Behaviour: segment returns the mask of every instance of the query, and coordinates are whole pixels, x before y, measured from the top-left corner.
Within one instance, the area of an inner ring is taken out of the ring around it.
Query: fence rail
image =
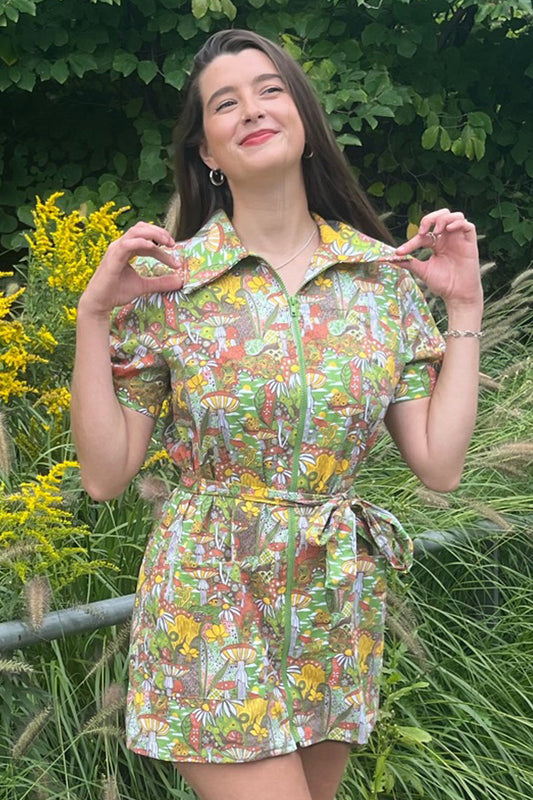
[[[99,628],[107,627],[125,622],[132,614],[135,594],[123,596],[95,602],[82,606],[64,609],[47,614],[38,630],[34,629],[23,620],[16,620],[0,623],[0,652],[10,651],[76,634],[91,632]],[[435,554],[451,545],[470,542],[489,533],[488,525],[467,533],[460,531],[432,531],[419,535],[414,541],[415,557],[422,557],[426,554]],[[497,590],[491,597],[497,606]]]

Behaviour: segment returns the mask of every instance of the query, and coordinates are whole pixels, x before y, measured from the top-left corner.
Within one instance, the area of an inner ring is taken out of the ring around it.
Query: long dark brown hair
[[[265,38],[250,31],[236,29],[220,31],[211,36],[195,56],[186,91],[184,107],[174,133],[176,195],[171,204],[167,218],[167,227],[177,240],[189,239],[209,218],[217,209],[223,209],[231,219],[233,211],[233,199],[227,182],[217,188],[210,182],[208,169],[200,157],[199,148],[203,138],[203,109],[198,79],[205,68],[220,54],[237,53],[250,48],[263,52],[273,63],[284,80],[299,112],[305,132],[307,154],[312,153],[312,157],[301,159],[309,209],[327,219],[344,221],[372,237],[392,243],[392,237],[377,215],[365,194],[359,186],[343,154],[337,145],[333,132],[308,80],[299,65],[282,48]]]

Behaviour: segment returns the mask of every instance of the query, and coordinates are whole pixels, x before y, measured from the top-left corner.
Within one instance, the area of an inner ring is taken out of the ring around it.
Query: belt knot
[[[413,546],[412,541],[397,518],[388,511],[347,491],[331,495],[310,494],[296,491],[274,489],[268,486],[262,489],[236,484],[227,484],[217,481],[204,479],[190,475],[182,475],[183,486],[177,488],[177,492],[218,495],[260,504],[277,505],[301,510],[307,521],[305,537],[310,544],[326,547],[326,585],[334,587],[354,576],[358,569],[358,535],[369,541],[394,569],[407,572],[413,562]],[[303,512],[303,508],[311,508],[310,513]]]

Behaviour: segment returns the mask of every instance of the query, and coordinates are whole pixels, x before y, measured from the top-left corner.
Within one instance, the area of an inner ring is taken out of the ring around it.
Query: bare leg
[[[266,800],[314,800],[309,790],[299,753],[295,752],[287,755],[272,757],[249,763],[227,764],[199,764],[182,762],[175,764],[179,771],[201,800]]]
[[[304,769],[306,778],[312,800],[334,800],[338,788],[342,780],[351,749],[350,745],[344,742],[325,741],[298,750]]]

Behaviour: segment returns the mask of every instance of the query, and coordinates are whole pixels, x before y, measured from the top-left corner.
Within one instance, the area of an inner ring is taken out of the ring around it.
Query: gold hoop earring
[[[222,186],[225,181],[225,175],[218,169],[214,170],[210,170],[209,175],[210,182],[217,187]]]

